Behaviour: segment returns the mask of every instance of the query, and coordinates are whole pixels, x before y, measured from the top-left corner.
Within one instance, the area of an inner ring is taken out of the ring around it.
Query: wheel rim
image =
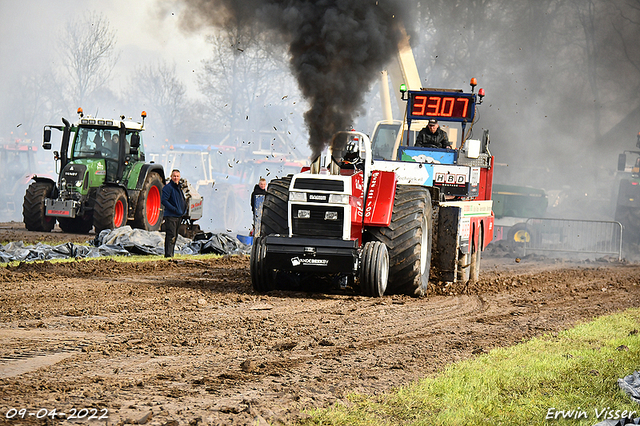
[[[124,205],[122,201],[123,200],[118,199],[116,202],[114,210],[114,223],[115,227],[120,227],[123,225],[124,213]]]
[[[152,226],[158,222],[159,216],[161,199],[159,189],[155,186],[150,187],[146,202],[146,218],[148,223]]]
[[[526,230],[518,230],[514,235],[514,241],[520,243],[528,243],[532,240],[531,239],[529,232]]]
[[[381,288],[380,295],[382,296],[386,290],[388,282],[389,268],[389,257],[385,248],[383,257],[380,262],[380,274],[381,272],[380,281]]]

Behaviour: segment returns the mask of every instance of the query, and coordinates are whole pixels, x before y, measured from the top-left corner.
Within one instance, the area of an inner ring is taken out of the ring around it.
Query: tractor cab
[[[489,130],[483,130],[479,139],[472,137],[473,126],[476,118],[476,106],[481,104],[484,96],[484,89],[475,92],[476,80],[471,79],[471,92],[448,89],[433,89],[407,90],[403,84],[400,89],[401,98],[407,102],[405,121],[381,121],[374,130],[371,149],[374,161],[373,170],[394,171],[400,184],[422,185],[433,188],[433,199],[448,200],[490,199],[490,185],[480,185],[480,181],[488,182],[492,179],[481,178],[481,174],[491,175],[491,166],[492,156],[488,149],[489,141]],[[426,127],[430,120],[438,120],[439,127],[447,133],[451,148],[440,148],[416,146],[419,132]]]
[[[457,164],[459,156],[476,159],[483,153],[488,157],[488,131],[484,132],[480,140],[471,138],[475,115],[476,105],[481,105],[485,90],[480,89],[476,95],[474,91],[477,82],[473,78],[471,82],[472,90],[469,94],[461,90],[441,89],[424,89],[417,91],[407,90],[405,85],[400,86],[401,98],[407,102],[405,122],[397,120],[379,122],[374,130],[372,140],[372,151],[374,160],[401,161],[452,165]],[[419,132],[426,128],[431,119],[438,120],[439,126],[447,135],[452,148],[421,147],[416,145]]]
[[[68,177],[75,181],[84,179],[84,173],[78,174],[78,170],[89,171],[90,187],[104,183],[117,183],[121,181],[131,163],[145,160],[141,133],[144,129],[144,120],[146,113],[142,113],[143,123],[126,121],[123,115],[120,120],[95,118],[90,116],[84,116],[82,108],[78,108],[79,120],[75,125],[65,121],[65,126],[53,126],[49,125],[45,127],[43,149],[51,149],[51,128],[62,130],[62,141],[61,152],[54,152],[55,158],[61,161],[61,179]],[[82,184],[75,189],[79,191]],[[63,188],[66,185],[61,182]],[[73,169],[70,173],[69,168]]]
[[[140,139],[139,130],[123,128],[98,126],[79,124],[72,146],[70,158],[71,162],[81,164],[95,162],[103,167],[97,174],[103,175],[106,182],[118,182],[118,167],[121,162],[126,165],[131,161],[139,161],[145,157],[139,142],[138,149],[132,149],[132,136],[136,135],[138,142]],[[120,145],[123,144],[124,157],[120,157],[121,153]]]

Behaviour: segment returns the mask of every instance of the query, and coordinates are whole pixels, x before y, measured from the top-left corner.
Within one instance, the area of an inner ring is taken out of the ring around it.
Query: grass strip
[[[640,405],[633,402],[618,386],[617,380],[640,369],[640,309],[633,308],[618,314],[604,316],[562,332],[544,335],[511,347],[495,349],[479,357],[451,365],[441,373],[380,396],[350,395],[346,404],[339,404],[329,409],[313,410],[303,424],[308,425],[428,425],[432,426],[481,425],[507,425],[511,426],[554,425],[591,426],[606,419],[625,417],[640,417]]]

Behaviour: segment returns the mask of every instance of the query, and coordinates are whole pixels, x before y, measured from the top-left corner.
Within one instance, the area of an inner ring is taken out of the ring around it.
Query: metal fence
[[[617,256],[620,261],[622,257],[622,226],[620,222],[612,221],[578,220],[566,219],[532,218],[525,221],[529,237],[524,246],[524,255],[528,252],[550,252],[607,255]]]

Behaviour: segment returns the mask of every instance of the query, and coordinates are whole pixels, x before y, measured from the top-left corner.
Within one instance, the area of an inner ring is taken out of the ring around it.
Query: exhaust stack
[[[310,173],[313,174],[319,174],[321,169],[321,155],[318,155],[315,160],[312,161],[310,167]]]

